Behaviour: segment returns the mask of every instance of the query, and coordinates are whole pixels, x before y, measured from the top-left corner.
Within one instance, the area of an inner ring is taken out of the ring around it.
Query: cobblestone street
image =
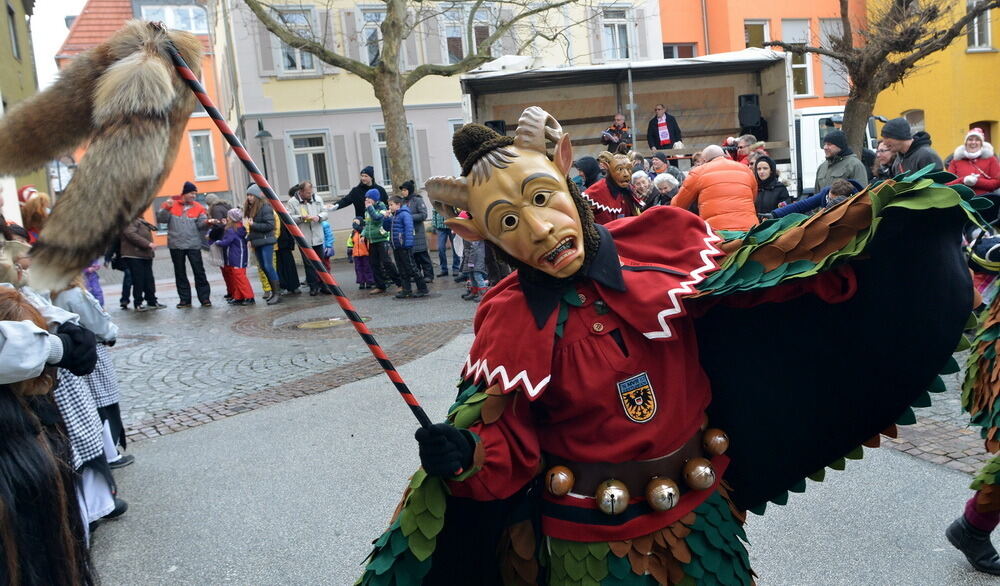
[[[156,267],[158,296],[167,309],[142,313],[117,309],[120,274],[102,270],[107,306],[120,329],[119,342],[111,351],[122,382],[122,412],[130,441],[163,435],[289,399],[314,394],[382,372],[332,296],[286,296],[278,306],[266,306],[258,296],[255,307],[235,307],[224,304],[224,285],[220,279],[212,280],[213,307],[176,309],[177,298],[169,262],[159,261]],[[463,331],[470,331],[475,304],[459,299],[464,288],[449,277],[436,278],[428,298],[399,301],[390,294],[371,296],[355,286],[353,266],[343,262],[333,264],[335,277],[397,367],[440,347]],[[210,279],[218,270],[207,267]]]

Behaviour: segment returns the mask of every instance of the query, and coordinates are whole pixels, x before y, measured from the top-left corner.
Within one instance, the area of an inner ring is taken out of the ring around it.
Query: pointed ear
[[[480,232],[473,221],[469,219],[457,218],[450,218],[445,220],[445,224],[455,233],[459,236],[468,241],[479,241],[485,238]]]
[[[560,170],[564,177],[568,175],[569,170],[572,166],[573,162],[572,149],[569,134],[564,132],[556,145],[554,153],[554,161],[556,165]]]

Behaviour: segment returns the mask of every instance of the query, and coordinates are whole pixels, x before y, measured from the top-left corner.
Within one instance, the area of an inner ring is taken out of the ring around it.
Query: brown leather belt
[[[683,467],[688,460],[697,457],[704,457],[702,446],[702,438],[703,432],[699,430],[687,442],[674,452],[666,456],[650,460],[615,463],[598,462],[594,463],[572,462],[550,454],[546,454],[546,464],[548,468],[559,465],[567,467],[573,472],[574,478],[572,492],[580,495],[591,496],[595,495],[599,484],[610,479],[615,479],[624,483],[632,496],[643,495],[650,480],[654,477],[664,477],[674,480],[683,491],[687,490],[683,478]]]

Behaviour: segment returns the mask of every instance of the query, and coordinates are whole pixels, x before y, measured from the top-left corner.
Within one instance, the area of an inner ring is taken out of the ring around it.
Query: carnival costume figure
[[[632,172],[632,158],[626,154],[615,154],[605,151],[598,156],[598,160],[607,167],[607,175],[593,184],[582,193],[582,199],[591,207],[594,222],[602,225],[619,218],[635,216],[639,214],[643,202],[633,194],[630,184]]]
[[[548,113],[534,106],[523,113],[515,137],[503,137],[480,125],[465,125],[453,138],[463,176],[428,180],[428,194],[451,228],[465,239],[485,239],[517,269],[486,294],[475,318],[475,338],[448,421],[417,431],[422,467],[412,478],[388,530],[376,541],[361,584],[749,584],[753,582],[742,525],[746,509],[761,512],[768,501],[784,504],[790,491],[804,491],[806,476],[820,481],[827,466],[840,469],[900,422],[913,422],[909,404],[923,402],[952,355],[972,306],[972,290],[959,245],[968,202],[939,177],[884,183],[810,218],[801,215],[763,223],[746,233],[715,233],[701,218],[678,208],[662,207],[600,226],[567,174],[573,160],[569,138]],[[762,375],[758,366],[773,347],[806,347],[839,357],[828,369],[798,363],[779,376]],[[556,142],[551,158],[545,142]]]

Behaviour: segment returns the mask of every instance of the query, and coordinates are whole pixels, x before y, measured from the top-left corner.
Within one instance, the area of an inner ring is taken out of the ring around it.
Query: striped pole
[[[243,163],[253,180],[262,190],[279,216],[283,224],[294,237],[302,253],[325,284],[330,287],[338,303],[403,399],[410,408],[422,427],[430,427],[432,423],[421,406],[372,334],[329,272],[328,272],[316,253],[306,241],[303,234],[241,143],[212,102],[202,85],[173,45],[169,44],[167,49],[179,74],[187,83],[216,125],[237,156]]]

